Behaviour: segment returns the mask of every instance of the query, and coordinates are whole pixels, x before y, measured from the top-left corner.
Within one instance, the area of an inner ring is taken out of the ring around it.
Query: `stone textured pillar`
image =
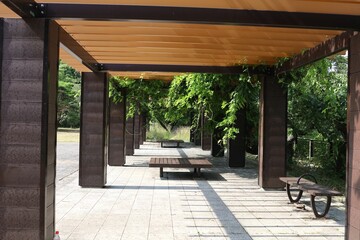
[[[201,144],[202,150],[207,151],[211,150],[211,144],[212,138],[210,133],[205,129],[206,123],[208,120],[206,116],[205,116],[203,112],[201,115]]]
[[[134,149],[135,145],[134,140],[134,118],[132,117],[133,118],[128,118],[126,121],[126,132],[125,136],[126,140],[126,155],[129,156],[134,155]]]
[[[82,73],[81,115],[80,142],[80,155],[79,178],[79,185],[83,187],[101,187],[105,186],[106,182],[108,155],[108,110],[109,106],[108,87],[108,77],[106,73]]]
[[[360,239],[360,164],[360,88],[360,36],[356,35],[350,40],[349,59],[349,71],[348,110],[347,116],[348,118],[348,130],[347,161],[347,188],[346,192],[347,200],[346,239],[352,240],[353,239]]]
[[[141,125],[140,118],[140,114],[136,113],[135,112],[134,121],[134,147],[135,149],[139,149],[140,147],[140,135],[141,129],[140,131],[141,126],[140,123]]]
[[[238,134],[237,134],[235,139],[230,139],[228,143],[228,157],[229,167],[245,167],[246,147],[246,117],[246,113],[245,109],[240,109],[237,114],[236,124],[236,128],[240,129]]]
[[[58,25],[53,21],[41,19],[36,20],[10,19],[0,19],[1,74],[0,85],[0,239],[5,240],[21,239],[36,240],[52,239],[54,233],[55,217],[55,181],[56,159],[56,110],[59,44]]]
[[[110,109],[109,132],[109,160],[108,162],[110,166],[121,166],[125,165],[126,161],[126,147],[125,134],[126,112],[126,94],[124,89],[122,89],[121,94],[123,97],[123,101],[116,103],[110,101]]]
[[[278,188],[283,187],[283,183],[279,181],[279,177],[286,175],[286,150],[287,128],[287,91],[279,84],[274,76],[265,76],[262,80],[261,85],[260,102],[259,137],[259,185],[264,188]]]

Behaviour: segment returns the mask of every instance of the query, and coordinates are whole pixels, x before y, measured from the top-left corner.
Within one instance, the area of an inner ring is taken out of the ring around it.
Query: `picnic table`
[[[194,168],[194,173],[197,173],[199,176],[201,172],[200,168],[211,168],[212,164],[205,158],[151,158],[150,160],[149,167],[160,167],[160,177],[163,177],[163,169],[164,167],[173,168]]]
[[[184,141],[182,140],[162,140],[160,141],[161,145],[162,148],[167,147],[176,147],[176,148],[180,147],[180,143],[184,143]]]

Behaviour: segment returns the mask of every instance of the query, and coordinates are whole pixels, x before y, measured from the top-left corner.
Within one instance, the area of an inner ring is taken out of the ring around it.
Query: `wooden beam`
[[[50,4],[45,4],[45,13],[43,17],[55,19],[84,20],[95,20],[118,21],[128,20],[155,21],[186,23],[216,24],[225,25],[263,26],[270,27],[305,28],[313,29],[356,30],[360,28],[360,16],[354,15],[329,14],[297,12],[273,11],[230,9],[179,7],[149,6],[119,5],[81,4],[64,4],[52,3]]]
[[[342,51],[348,49],[350,40],[351,37],[357,34],[357,32],[349,31],[341,34],[320,44],[313,48],[308,50],[301,54],[297,55],[285,62],[275,70],[275,74],[282,74],[289,71],[303,66],[314,62],[321,59],[332,55]]]
[[[36,16],[41,12],[40,5],[38,4],[33,0],[2,0],[1,2],[18,15],[23,18],[35,17]]]

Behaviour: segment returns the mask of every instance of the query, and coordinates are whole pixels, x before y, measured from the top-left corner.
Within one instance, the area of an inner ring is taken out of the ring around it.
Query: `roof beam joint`
[[[32,17],[36,18],[40,18],[45,17],[45,6],[44,4],[34,3],[29,3],[29,12]]]

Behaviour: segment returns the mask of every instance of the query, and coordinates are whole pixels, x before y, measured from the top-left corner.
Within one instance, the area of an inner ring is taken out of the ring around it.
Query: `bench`
[[[304,174],[299,177],[282,177],[278,178],[283,182],[286,183],[286,189],[289,200],[291,203],[295,203],[299,202],[302,196],[303,192],[306,192],[310,194],[310,201],[313,212],[316,218],[321,218],[326,216],[330,208],[332,196],[343,196],[340,192],[336,191],[324,186],[317,184],[316,178],[309,174]],[[321,214],[316,208],[315,199],[318,196],[326,196],[327,198],[326,205],[324,210]],[[292,188],[298,190],[298,194],[295,199],[292,197],[291,192]],[[313,181],[308,180],[303,177],[307,177],[312,178]]]
[[[184,143],[184,141],[182,140],[162,140],[160,141],[161,145],[162,148],[167,147],[176,147],[176,148],[180,147],[180,143]]]
[[[163,169],[164,167],[173,168],[194,168],[194,174],[195,172],[199,176],[201,172],[200,169],[203,168],[211,168],[212,164],[205,158],[151,158],[150,160],[149,167],[160,167],[160,177],[163,177]]]

